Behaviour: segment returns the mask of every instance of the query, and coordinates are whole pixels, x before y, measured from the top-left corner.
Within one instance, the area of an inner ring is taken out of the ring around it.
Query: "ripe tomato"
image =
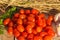
[[[27,14],[30,14],[30,10],[25,10],[26,15]]]
[[[49,19],[47,19],[47,25],[51,25],[52,23],[53,22]]]
[[[28,33],[26,32],[22,32],[22,36],[26,38],[28,35]]]
[[[11,36],[13,33],[13,28],[12,27],[8,27],[8,32]]]
[[[32,29],[31,25],[28,25],[26,28],[26,29],[28,33],[32,33]]]
[[[31,13],[36,15],[37,13],[38,15],[39,11],[35,9],[33,9],[32,8]]]
[[[25,19],[26,17],[26,15],[22,14],[20,14],[19,17],[21,19]]]
[[[43,37],[47,35],[49,33],[45,32],[40,32],[40,36]]]
[[[35,37],[34,36],[34,34],[29,34],[28,37],[28,39],[31,38]]]
[[[19,35],[18,40],[24,40],[26,39],[22,36],[20,36]]]
[[[14,17],[18,18],[19,17],[19,13],[15,13],[14,16]]]
[[[13,21],[9,22],[8,26],[12,26],[11,27],[13,26],[13,22],[11,22]]]
[[[35,18],[34,17],[30,17],[30,15],[27,19],[29,20],[27,21],[35,22]]]
[[[33,38],[28,38],[30,39],[26,39],[29,40],[33,40]]]
[[[19,25],[18,24],[17,29],[19,32],[23,32],[24,30],[24,29],[23,25]]]
[[[41,36],[34,36],[34,40],[43,40]]]
[[[19,13],[24,14],[25,10],[24,9],[20,9]]]
[[[23,24],[22,19],[18,19],[17,22],[17,24],[22,24],[22,22]]]
[[[20,36],[20,32],[16,29],[15,30],[14,28],[13,33],[16,38]]]
[[[52,40],[52,37],[50,36],[46,36],[45,35],[44,40]]]
[[[4,25],[6,25],[10,22],[10,18],[6,18],[3,22]]]
[[[30,17],[35,17],[35,15],[33,14],[29,14]]]
[[[39,32],[43,31],[42,30],[42,27],[36,27],[36,31]]]
[[[37,34],[37,32],[34,28],[32,31],[33,34]]]

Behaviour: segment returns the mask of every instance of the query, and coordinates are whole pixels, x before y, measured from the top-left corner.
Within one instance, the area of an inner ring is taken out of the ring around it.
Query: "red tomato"
[[[35,36],[33,34],[29,34],[28,36],[28,40],[30,38],[32,38]]]
[[[26,32],[22,32],[22,36],[26,38],[28,35],[28,33]]]
[[[47,25],[51,25],[52,23],[53,22],[49,20],[51,19],[47,19]]]
[[[34,36],[34,40],[43,40],[41,36]]]
[[[24,40],[26,39],[22,36],[20,36],[19,35],[18,40]]]
[[[15,13],[14,16],[14,17],[18,18],[19,17],[19,13]]]
[[[37,34],[37,32],[34,28],[32,31],[33,34]]]
[[[29,24],[26,28],[26,29],[28,33],[32,33],[32,28]]]
[[[26,17],[26,15],[22,14],[20,14],[19,17],[21,19],[25,19]]]
[[[22,19],[18,19],[17,22],[17,24],[22,24],[22,22],[23,24]]]
[[[24,14],[25,10],[24,12],[24,9],[20,9],[19,13]]]
[[[44,37],[45,36],[49,33],[45,32],[40,32],[40,36]]]
[[[31,13],[36,15],[37,13],[38,15],[39,11],[35,9],[33,9],[32,8]]]
[[[20,32],[16,29],[15,30],[14,28],[13,33],[16,38],[20,36]]]
[[[10,18],[6,18],[3,22],[4,25],[6,25],[10,22]]]
[[[33,38],[28,38],[30,39],[26,39],[29,40],[33,40]]]
[[[30,17],[35,17],[35,15],[33,14],[29,14]]]
[[[45,35],[44,40],[52,40],[51,36],[46,36]]]
[[[43,31],[42,30],[42,27],[36,27],[36,31],[39,32]]]
[[[34,17],[30,17],[29,15],[28,20],[28,21],[35,22],[35,18]]]
[[[8,32],[11,36],[13,33],[13,28],[12,27],[8,27]]]
[[[27,14],[30,14],[30,10],[25,10],[26,15]]]
[[[12,26],[11,27],[14,25],[12,21],[10,22],[9,22],[8,26]]]
[[[17,28],[17,29],[19,32],[23,32],[24,31],[24,27],[22,25],[18,25]]]

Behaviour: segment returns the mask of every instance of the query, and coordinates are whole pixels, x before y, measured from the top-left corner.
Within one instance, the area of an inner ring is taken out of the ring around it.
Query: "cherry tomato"
[[[24,26],[28,25],[27,24],[27,19],[24,19],[23,22]]]
[[[8,27],[8,32],[11,36],[13,33],[13,28],[12,27]]]
[[[6,18],[3,22],[4,25],[6,25],[10,22],[10,18]]]
[[[28,35],[28,33],[26,32],[22,32],[22,36],[26,38]]]
[[[33,34],[29,34],[28,36],[28,40],[30,38],[32,38],[35,36]]]
[[[26,28],[26,29],[28,33],[32,33],[32,28],[29,24]]]
[[[35,15],[33,14],[29,14],[30,17],[35,17]]]
[[[17,24],[22,24],[22,22],[23,24],[22,19],[18,19],[17,22]]]
[[[47,19],[47,25],[51,25],[52,23],[53,22],[49,20],[51,19]]]
[[[36,15],[37,13],[38,15],[39,11],[35,9],[33,9],[32,8],[31,13]]]
[[[34,40],[43,40],[41,36],[34,36]]]
[[[16,38],[20,36],[20,32],[16,29],[15,30],[14,28],[13,33]]]
[[[26,17],[26,15],[22,14],[20,14],[19,17],[21,19],[25,19]]]
[[[11,22],[13,21],[9,22],[8,26],[12,26],[11,27],[13,26],[13,22]]]
[[[18,40],[24,40],[26,39],[22,36],[20,36],[19,35]]]
[[[46,36],[45,35],[44,40],[52,40],[51,36]]]
[[[49,33],[45,32],[40,32],[40,36],[44,37],[45,36]]]
[[[42,30],[42,27],[36,27],[36,31],[39,32],[43,31]]]
[[[23,32],[24,31],[24,27],[22,25],[18,25],[17,28],[17,29],[19,32]]]
[[[19,13],[24,14],[25,10],[24,9],[20,9]]]
[[[35,22],[35,18],[34,17],[30,17],[29,15],[28,20],[28,21]]]
[[[33,34],[37,34],[37,32],[34,28],[32,31]]]
[[[28,38],[30,39],[26,39],[29,40],[33,40],[33,38]]]
[[[30,14],[30,10],[25,10],[26,15],[27,14]]]
[[[14,16],[14,17],[18,18],[19,17],[19,13],[15,13]]]

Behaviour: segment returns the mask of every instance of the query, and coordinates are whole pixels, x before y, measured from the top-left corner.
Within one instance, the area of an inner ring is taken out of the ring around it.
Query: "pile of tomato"
[[[39,11],[35,9],[29,10],[30,9],[24,10],[25,9],[20,9],[19,12],[14,13],[12,17],[13,18],[6,18],[3,22],[3,23],[7,28],[8,26],[7,30],[10,35],[14,35],[18,40],[51,40],[55,35],[55,34],[52,24],[53,20],[53,16],[51,15],[47,16],[49,17],[47,19],[46,16],[44,13],[40,13]]]

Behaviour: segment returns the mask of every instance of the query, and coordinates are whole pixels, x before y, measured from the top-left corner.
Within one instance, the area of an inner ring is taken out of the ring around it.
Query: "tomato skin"
[[[45,35],[44,40],[52,40],[52,37],[50,36],[46,36]]]
[[[26,17],[26,15],[22,14],[20,14],[19,17],[21,19],[25,19]]]
[[[32,38],[35,36],[33,34],[29,34],[28,36],[28,40],[30,38]]]
[[[22,14],[26,13],[25,12],[25,10],[24,9],[20,9],[19,13]]]
[[[34,29],[32,29],[32,33],[35,34],[37,34],[37,31]]]
[[[35,15],[33,14],[29,14],[30,17],[35,17]]]
[[[49,33],[45,32],[40,32],[40,36],[43,37],[47,35]]]
[[[20,36],[19,35],[18,40],[24,40],[26,39],[22,36]]]
[[[34,36],[34,40],[43,40],[41,36]]]
[[[19,13],[15,13],[14,16],[16,18],[20,17],[19,16]]]
[[[22,24],[22,22],[23,24],[22,19],[18,19],[17,22],[17,24]]]
[[[27,14],[30,14],[31,13],[30,10],[25,10],[26,15]]]
[[[17,29],[19,32],[23,32],[24,31],[24,27],[22,25],[18,25],[17,28]]]
[[[13,28],[12,27],[8,27],[8,32],[11,36],[13,33]]]
[[[22,36],[26,38],[28,35],[28,33],[26,32],[22,32]]]
[[[10,22],[10,18],[6,18],[3,22],[4,25],[6,25]]]
[[[16,29],[15,30],[14,28],[13,33],[16,38],[20,36],[20,32]]]
[[[42,27],[37,27],[36,30],[37,32],[41,32],[42,31]]]
[[[8,26],[14,27],[13,26],[13,22],[11,22],[13,21],[9,22]]]
[[[37,13],[38,15],[39,11],[35,9],[33,9],[32,8],[31,13],[36,15]]]

